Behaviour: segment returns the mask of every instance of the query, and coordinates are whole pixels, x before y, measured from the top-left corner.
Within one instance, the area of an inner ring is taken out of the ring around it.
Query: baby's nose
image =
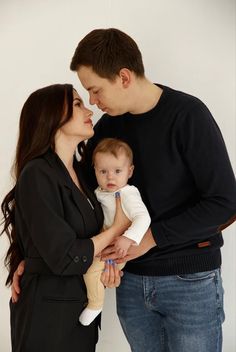
[[[112,179],[113,177],[113,173],[111,172],[110,171],[107,175],[108,180],[109,179]]]

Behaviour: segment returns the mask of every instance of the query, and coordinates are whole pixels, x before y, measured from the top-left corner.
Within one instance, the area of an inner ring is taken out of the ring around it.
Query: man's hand
[[[104,260],[110,259],[115,260],[116,263],[122,263],[136,258],[143,255],[149,251],[149,250],[157,245],[153,238],[150,227],[144,236],[141,242],[138,246],[131,246],[128,251],[126,256],[122,258],[118,258],[114,244],[113,244],[102,251],[101,255],[101,259]]]
[[[24,260],[20,262],[15,272],[14,272],[12,285],[11,286],[12,297],[12,302],[15,303],[17,302],[19,297],[20,291],[20,282],[22,274],[24,273],[25,262]]]

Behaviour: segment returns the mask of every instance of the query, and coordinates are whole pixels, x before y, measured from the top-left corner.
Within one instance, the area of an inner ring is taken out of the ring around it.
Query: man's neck
[[[132,101],[132,106],[130,106],[129,112],[132,114],[141,114],[149,111],[154,108],[157,104],[160,98],[163,91],[162,89],[145,78],[137,80],[137,81],[134,87],[134,95]]]

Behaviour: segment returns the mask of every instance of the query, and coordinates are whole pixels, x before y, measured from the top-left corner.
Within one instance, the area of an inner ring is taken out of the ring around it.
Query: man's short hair
[[[82,66],[91,67],[94,72],[102,78],[106,78],[113,81],[122,68],[126,68],[135,73],[139,77],[144,77],[144,68],[141,53],[135,41],[125,33],[115,28],[110,28],[108,29],[96,29],[87,34],[79,43],[76,49],[69,68],[73,71],[77,71]]]

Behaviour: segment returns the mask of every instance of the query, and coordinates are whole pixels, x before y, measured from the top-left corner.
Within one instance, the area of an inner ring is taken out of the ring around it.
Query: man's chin
[[[114,117],[119,116],[121,115],[117,112],[115,112],[110,110],[106,112],[108,115]]]
[[[100,109],[104,114],[108,114],[108,115],[113,117],[120,116],[121,114],[121,112],[115,111],[108,108],[104,108],[106,109]]]

